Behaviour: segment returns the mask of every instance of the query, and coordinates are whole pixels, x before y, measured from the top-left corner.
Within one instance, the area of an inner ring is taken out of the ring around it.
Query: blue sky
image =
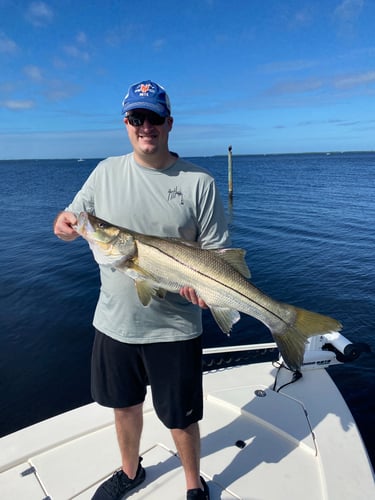
[[[121,101],[129,85],[143,79],[152,79],[164,86],[170,95],[175,123],[170,139],[170,147],[183,156],[226,154],[228,145],[233,145],[233,154],[251,154],[326,151],[375,150],[375,0],[187,0],[99,1],[57,0],[35,1],[0,0],[0,159],[27,158],[88,158],[122,154],[131,151],[121,117]]]

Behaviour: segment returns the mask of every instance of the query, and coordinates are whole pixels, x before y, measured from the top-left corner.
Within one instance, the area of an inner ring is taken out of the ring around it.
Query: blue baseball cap
[[[150,110],[163,117],[170,116],[171,112],[170,100],[164,88],[151,80],[147,80],[131,85],[122,103],[122,114],[124,114],[131,110],[140,108]]]

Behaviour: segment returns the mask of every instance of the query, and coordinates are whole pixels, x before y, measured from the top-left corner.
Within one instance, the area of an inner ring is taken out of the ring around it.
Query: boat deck
[[[353,418],[340,394],[325,370],[305,371],[302,379],[276,392],[272,390],[277,370],[269,362],[205,373],[204,377],[205,413],[201,426],[202,446],[201,473],[209,484],[212,500],[252,499],[305,500],[364,500],[375,499],[374,480],[371,466]],[[4,500],[51,498],[55,500],[89,499],[99,484],[119,466],[120,460],[111,410],[93,404],[69,412],[0,439],[0,491]],[[158,420],[153,410],[151,398],[148,394],[144,416],[144,431],[141,448],[147,478],[139,491],[132,494],[131,499],[185,499],[185,485],[183,473],[170,433]],[[278,388],[291,379],[291,373],[281,368],[277,381]]]

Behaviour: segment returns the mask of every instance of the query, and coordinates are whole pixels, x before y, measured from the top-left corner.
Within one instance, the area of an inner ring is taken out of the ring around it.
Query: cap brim
[[[146,109],[154,112],[163,117],[166,117],[170,115],[170,114],[168,110],[164,105],[160,104],[150,103],[139,101],[140,102],[135,102],[126,104],[122,109],[122,114],[124,114],[129,111],[131,110],[138,109]]]

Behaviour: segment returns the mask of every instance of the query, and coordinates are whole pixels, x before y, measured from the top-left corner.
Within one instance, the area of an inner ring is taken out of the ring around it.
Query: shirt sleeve
[[[78,191],[73,200],[64,210],[72,212],[77,215],[83,211],[95,214],[95,187],[97,175],[97,171],[98,167],[96,167],[87,179],[80,190]]]
[[[215,182],[212,178],[203,194],[202,192],[198,215],[199,233],[198,240],[203,248],[210,249],[229,247],[231,243],[228,229],[227,218],[221,198]]]

